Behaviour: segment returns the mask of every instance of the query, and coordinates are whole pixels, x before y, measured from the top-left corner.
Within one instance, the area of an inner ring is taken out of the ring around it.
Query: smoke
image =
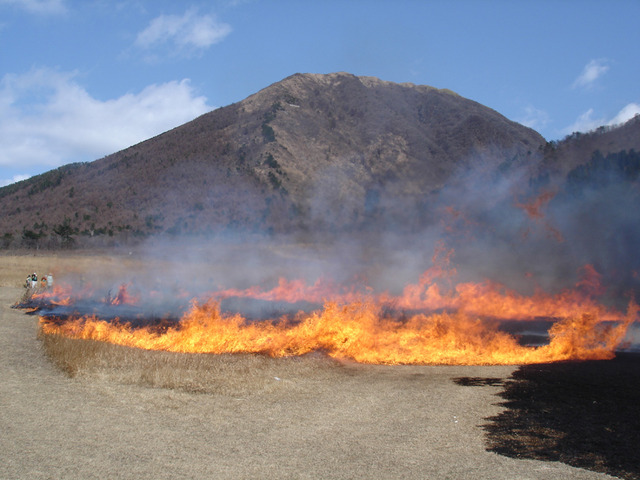
[[[540,188],[531,182],[528,168],[495,169],[482,166],[461,171],[438,191],[401,194],[397,183],[376,184],[375,188],[348,191],[345,182],[335,182],[335,191],[313,194],[312,220],[322,227],[283,235],[226,230],[224,234],[186,237],[152,238],[135,248],[99,261],[80,272],[67,272],[66,279],[80,289],[90,284],[97,296],[115,295],[121,285],[128,285],[128,292],[143,299],[154,313],[166,308],[179,312],[194,298],[205,298],[213,292],[257,288],[264,292],[276,288],[282,280],[302,282],[306,287],[333,285],[335,291],[399,294],[409,284],[417,283],[425,271],[446,260],[446,274],[432,279],[446,289],[459,283],[490,281],[527,296],[541,289],[551,294],[576,287],[621,309],[638,288],[640,279],[640,235],[637,208],[638,192],[633,183],[613,174],[604,185],[576,189],[563,180]],[[353,220],[351,228],[325,228],[337,218]],[[274,306],[254,301],[253,317]],[[239,306],[227,299],[229,309]],[[312,302],[300,307],[312,308]]]
[[[586,265],[600,276],[602,287],[597,293],[604,293],[610,301],[625,303],[639,285],[637,273],[640,269],[640,229],[637,185],[615,172],[600,176],[596,184],[588,182],[575,184],[568,180],[538,188],[530,186],[526,172],[517,170],[491,178],[466,175],[461,182],[445,191],[440,199],[443,205],[450,205],[450,211],[458,212],[456,220],[447,231],[447,242],[456,252],[455,259],[459,272],[491,279],[522,290],[538,287],[551,291],[574,286],[580,282]]]
[[[639,192],[635,180],[615,169],[593,173],[588,181],[576,182],[571,178],[559,178],[542,185],[533,178],[527,165],[488,169],[486,161],[466,162],[478,166],[462,170],[437,192],[402,194],[393,182],[376,186],[363,194],[356,191],[350,199],[341,203],[343,216],[346,207],[359,203],[364,213],[357,223],[358,227],[347,233],[318,235],[315,239],[324,251],[323,265],[334,277],[344,279],[361,275],[377,290],[397,291],[408,283],[415,282],[422,272],[433,266],[433,256],[437,246],[443,245],[452,252],[451,263],[456,268],[456,282],[490,280],[527,295],[540,289],[552,293],[583,285],[585,269],[589,269],[599,277],[600,286],[586,293],[602,297],[604,301],[623,307],[640,288],[640,214],[637,209]],[[322,212],[331,220],[332,209],[325,199],[316,197],[315,211]]]

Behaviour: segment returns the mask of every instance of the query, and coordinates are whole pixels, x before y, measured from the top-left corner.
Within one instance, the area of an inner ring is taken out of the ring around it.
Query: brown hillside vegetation
[[[611,127],[602,126],[592,131],[585,133],[576,132],[566,137],[560,142],[550,142],[546,147],[545,162],[541,165],[546,171],[565,175],[573,169],[589,160],[594,152],[598,151],[604,156],[626,150],[640,151],[640,114],[636,116],[624,124]]]
[[[159,233],[168,234],[214,232],[229,229],[250,231],[339,230],[359,228],[383,218],[397,218],[396,224],[412,228],[432,221],[421,208],[453,175],[471,168],[532,163],[546,142],[537,132],[510,121],[491,109],[446,90],[408,84],[399,84],[344,73],[327,74],[296,74],[268,87],[242,101],[210,112],[178,128],[92,163],[68,165],[0,190],[0,204],[4,213],[0,221],[0,234],[6,246],[25,242],[32,246],[66,246],[72,236],[91,245],[107,245]]]

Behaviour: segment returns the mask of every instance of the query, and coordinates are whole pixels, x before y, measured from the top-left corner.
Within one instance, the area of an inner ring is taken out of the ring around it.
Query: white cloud
[[[606,124],[606,119],[602,118],[594,118],[594,112],[593,108],[589,109],[578,117],[578,118],[573,124],[563,130],[565,134],[570,134],[576,132],[587,132],[593,130],[602,125]]]
[[[39,167],[51,168],[75,161],[89,161],[120,150],[175,127],[211,110],[203,96],[196,96],[188,80],[176,81],[148,86],[138,93],[129,93],[117,98],[103,101],[94,98],[81,86],[74,81],[74,73],[63,73],[47,69],[38,69],[23,75],[7,74],[0,80],[0,166],[22,167],[25,171]]]
[[[606,124],[610,126],[619,125],[625,123],[629,120],[635,116],[640,114],[640,105],[636,103],[630,103],[623,108],[616,116]]]
[[[54,14],[63,13],[66,11],[65,0],[0,0],[0,4],[13,5],[20,7],[31,13],[40,14]]]
[[[609,69],[608,63],[606,59],[593,59],[583,69],[581,73],[572,85],[572,88],[579,88],[588,89],[593,87],[598,78],[605,74]]]
[[[594,117],[594,110],[591,108],[578,117],[578,119],[571,125],[563,130],[563,134],[570,134],[576,132],[580,132],[585,133],[596,129],[601,126],[615,126],[625,123],[636,115],[640,114],[640,105],[635,103],[630,103],[624,107],[612,118],[608,120],[604,117]]]
[[[540,130],[544,128],[549,122],[549,115],[544,111],[531,106],[525,108],[523,116],[515,120],[519,123],[528,127],[536,130]]]
[[[15,175],[10,179],[0,179],[0,187],[1,187],[21,181],[30,178],[30,175],[24,174],[22,175]]]
[[[219,22],[213,15],[199,15],[195,9],[190,9],[181,16],[175,15],[161,15],[153,19],[145,30],[139,33],[135,42],[136,46],[146,51],[166,45],[170,45],[171,54],[188,54],[194,51],[204,50],[212,45],[221,41],[233,30],[228,24]]]

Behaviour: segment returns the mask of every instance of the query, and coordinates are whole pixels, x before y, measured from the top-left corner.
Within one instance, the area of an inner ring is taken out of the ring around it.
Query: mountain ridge
[[[53,228],[67,225],[67,232],[88,245],[126,243],[152,235],[202,234],[230,230],[270,232],[339,231],[390,226],[379,222],[380,218],[391,219],[394,228],[420,229],[433,220],[424,208],[442,188],[462,172],[523,169],[534,176],[545,162],[558,166],[562,160],[543,155],[549,144],[536,131],[513,122],[489,108],[446,89],[387,81],[340,72],[329,74],[294,74],[238,102],[219,108],[164,133],[90,163],[68,165],[0,190],[0,203],[5,213],[0,221],[0,236],[4,234],[5,246],[17,245],[29,231],[34,244],[59,246],[61,236]]]

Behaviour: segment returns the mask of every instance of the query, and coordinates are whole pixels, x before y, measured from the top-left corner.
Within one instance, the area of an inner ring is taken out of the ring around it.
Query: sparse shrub
[[[1,239],[2,244],[2,248],[7,249],[9,248],[13,241],[14,235],[13,233],[7,232],[2,237],[2,241]]]
[[[277,114],[277,111],[284,109],[283,108],[280,102],[274,102],[271,106],[269,110],[263,115],[264,123],[268,123],[275,119]]]
[[[162,225],[160,224],[164,219],[164,215],[160,213],[159,214],[151,215],[147,215],[145,218],[145,225],[146,225],[148,229],[153,229],[157,230],[162,229]]]
[[[277,190],[281,189],[282,186],[281,181],[273,172],[269,172],[268,177],[271,184],[274,189]]]
[[[34,230],[24,229],[22,235],[23,244],[28,248],[39,248],[39,243],[42,238],[46,236],[42,231],[38,232],[32,231]]]
[[[85,164],[83,163],[73,163],[58,168],[54,170],[36,176],[26,180],[31,186],[26,195],[30,196],[44,191],[51,188],[59,186],[61,183],[63,178],[69,173],[79,168]]]
[[[237,155],[238,157],[238,161],[241,165],[245,163],[247,154],[246,150],[246,146],[243,145],[238,151]]]
[[[274,142],[275,140],[275,133],[272,127],[266,123],[262,123],[262,134],[266,144],[267,143]]]
[[[61,244],[63,248],[69,248],[73,245],[75,240],[72,236],[77,233],[71,225],[71,222],[69,218],[65,217],[63,223],[53,227],[53,232],[61,238]]]
[[[299,106],[300,104],[300,102],[298,98],[294,96],[289,93],[286,93],[284,96],[284,100],[287,104]]]
[[[280,166],[271,153],[268,153],[267,157],[264,163],[269,167],[278,170],[280,169]]]

